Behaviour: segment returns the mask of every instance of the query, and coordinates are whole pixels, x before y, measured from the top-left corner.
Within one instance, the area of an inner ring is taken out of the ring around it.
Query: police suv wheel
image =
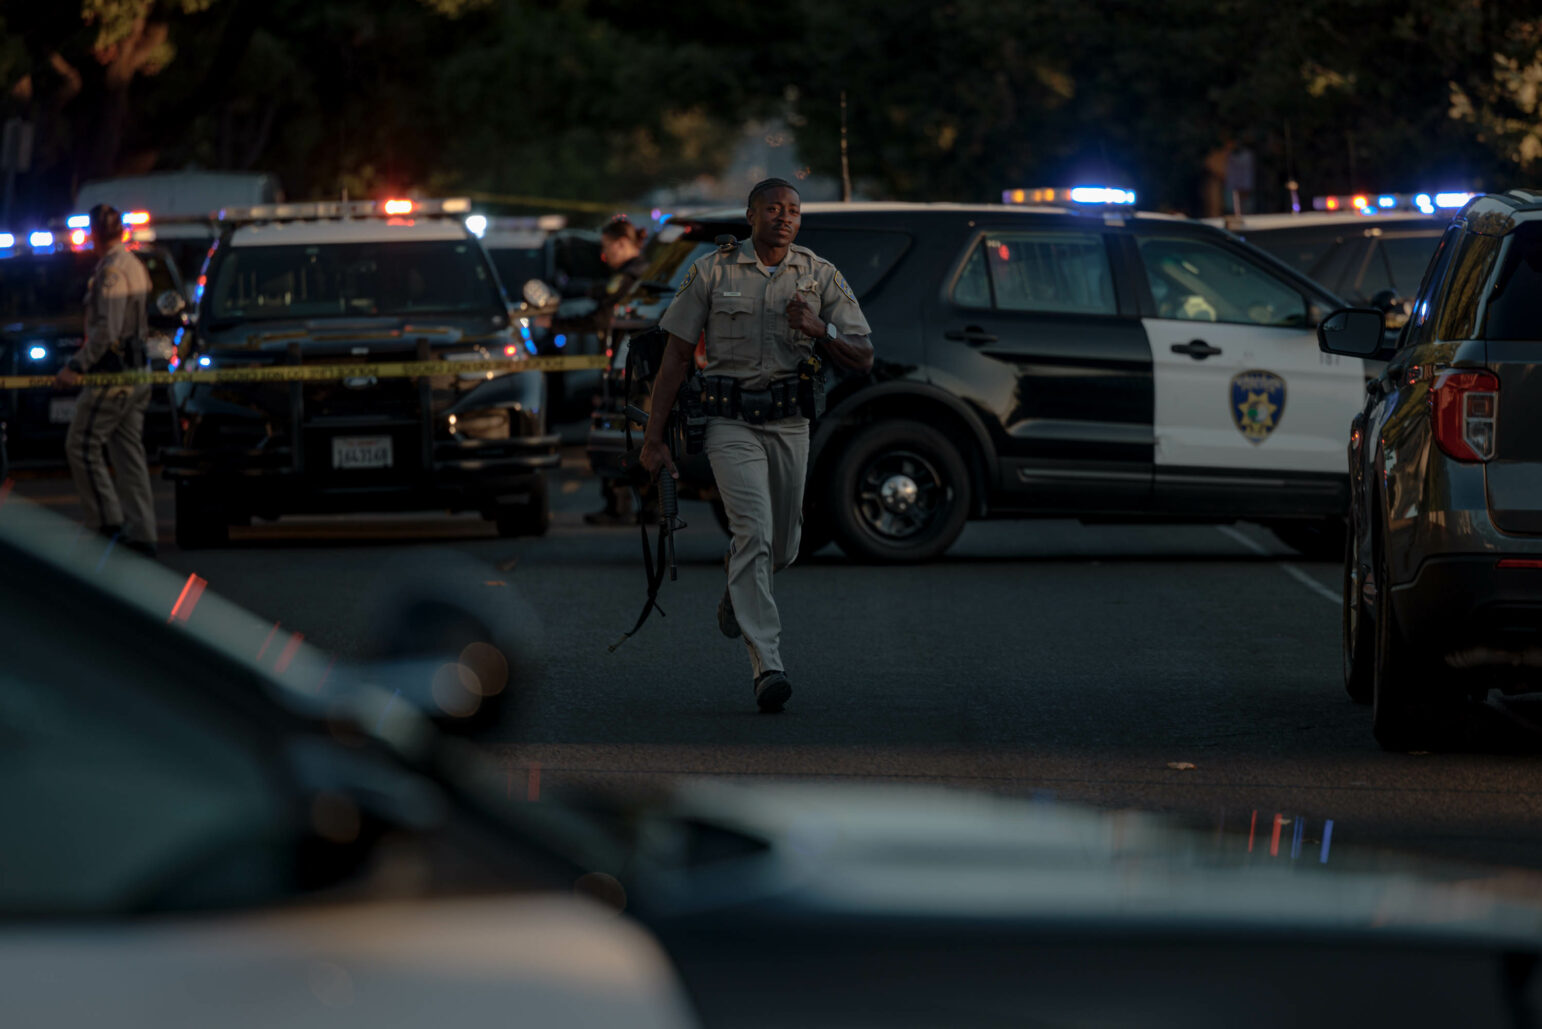
[[[224,545],[229,538],[227,517],[211,490],[202,485],[179,481],[174,485],[174,529],[176,545],[184,551]]]
[[[956,446],[946,435],[922,423],[893,420],[870,424],[846,442],[830,478],[822,509],[827,511],[835,540],[851,558],[879,562],[917,562],[933,559],[946,551],[959,536],[969,515],[970,489],[967,467]]]
[[[1356,533],[1352,531],[1346,534],[1343,563],[1341,630],[1343,675],[1347,693],[1354,702],[1360,704],[1372,704],[1374,683],[1375,639],[1374,619],[1365,604]]]
[[[1377,612],[1375,633],[1372,714],[1373,732],[1379,744],[1388,751],[1449,750],[1459,745],[1465,734],[1469,698],[1452,680],[1449,674],[1401,631],[1390,597],[1390,575],[1384,544],[1376,547]]]

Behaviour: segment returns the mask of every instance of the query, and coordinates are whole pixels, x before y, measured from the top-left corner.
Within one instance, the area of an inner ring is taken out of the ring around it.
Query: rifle
[[[639,522],[647,586],[647,597],[635,625],[608,648],[612,654],[640,629],[654,610],[668,617],[656,600],[667,568],[671,582],[677,579],[675,532],[688,526],[678,518],[678,501],[677,484],[666,466],[659,471],[660,516],[656,553],[650,548],[646,523]],[[651,416],[630,403],[633,360],[638,348],[629,349],[625,370],[625,390],[624,405],[626,452],[620,461],[625,475],[632,487],[639,511],[644,507],[643,491],[651,481],[641,462],[641,447],[632,445],[632,422],[646,426]],[[664,436],[672,461],[678,465],[680,459],[679,424],[673,404],[668,411],[654,414],[668,419]]]

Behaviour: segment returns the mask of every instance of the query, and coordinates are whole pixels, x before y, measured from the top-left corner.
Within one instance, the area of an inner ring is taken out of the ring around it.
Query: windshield
[[[97,262],[94,254],[89,251],[0,258],[0,318],[19,320],[82,316],[87,288]],[[164,255],[156,250],[137,247],[134,251],[150,274],[152,286],[151,299],[177,286]]]
[[[215,321],[254,320],[348,316],[479,313],[504,310],[497,287],[477,245],[458,241],[425,241],[417,242],[362,243],[237,247],[223,248],[207,287],[208,311]]]

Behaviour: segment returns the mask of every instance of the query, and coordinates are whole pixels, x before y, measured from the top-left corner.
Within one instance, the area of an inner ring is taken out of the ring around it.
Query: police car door
[[[1363,362],[1321,354],[1313,331],[1309,299],[1297,284],[1225,243],[1176,232],[1138,236],[1137,249],[1150,291],[1145,327],[1154,355],[1156,482],[1198,484],[1204,479],[1222,477],[1223,471],[1346,474],[1345,451],[1349,422],[1362,406],[1365,380]]]

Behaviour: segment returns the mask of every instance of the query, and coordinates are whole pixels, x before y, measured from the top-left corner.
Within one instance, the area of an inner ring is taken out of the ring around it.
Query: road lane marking
[[[1282,562],[1279,566],[1282,571],[1315,593],[1336,605],[1341,603],[1342,599],[1338,593],[1317,581],[1293,564],[1288,562]],[[1229,526],[1216,526],[1216,530],[1258,555],[1271,558],[1278,556],[1244,534]]]

